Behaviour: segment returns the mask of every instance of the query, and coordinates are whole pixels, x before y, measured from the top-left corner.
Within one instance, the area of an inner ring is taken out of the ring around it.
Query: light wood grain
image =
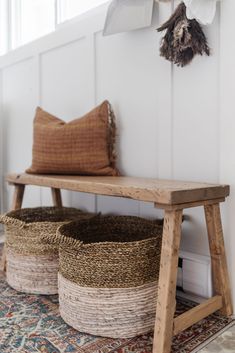
[[[186,312],[179,316],[174,319],[174,327],[173,331],[174,335],[176,335],[206,317],[222,308],[222,297],[220,296],[216,296],[207,300],[203,303]]]
[[[25,189],[25,185],[17,184],[15,186],[13,198],[12,203],[11,210],[13,210],[20,209],[22,206],[24,194]]]
[[[62,201],[61,190],[56,188],[51,188],[52,195],[53,205],[58,207],[62,207]]]
[[[122,177],[104,177],[70,176],[41,175],[21,174],[13,174],[7,176],[6,180],[10,183],[28,185],[34,185],[60,189],[64,189],[97,194],[104,195],[124,197],[144,201],[154,202],[160,204],[165,204],[172,205],[214,199],[223,198],[229,195],[229,185],[216,185],[212,184],[177,181],[162,180],[146,178]]]
[[[154,202],[156,208],[163,208],[165,212],[159,281],[153,349],[153,353],[170,353],[173,334],[178,333],[217,310],[222,308],[222,312],[227,315],[231,315],[232,311],[231,296],[224,245],[219,205],[229,194],[229,185],[219,185],[151,179],[124,177],[103,177],[69,176],[16,174],[7,176],[7,181],[15,186],[15,191],[13,203],[14,207],[21,208],[25,185],[35,185],[51,188],[54,206],[62,206],[62,202],[60,189],[64,189],[103,195],[117,196],[144,201]],[[176,284],[183,208],[203,206],[205,211],[212,261],[214,286],[217,295],[195,308],[174,319]]]
[[[159,279],[158,294],[156,313],[156,318],[153,348],[153,353],[170,353],[173,331],[173,321],[175,309],[175,302],[176,286],[178,262],[179,250],[181,234],[182,210],[177,210],[175,211],[165,211],[165,212],[162,247]]]
[[[11,209],[12,211],[18,209],[22,207],[23,200],[25,188],[25,185],[16,184],[14,187],[14,191],[12,203]],[[6,248],[4,244],[1,260],[0,267],[1,270],[5,272],[6,270]]]
[[[230,316],[233,312],[230,283],[229,278],[225,250],[223,234],[222,226],[221,221],[220,208],[219,204],[205,206],[205,214],[207,226],[208,236],[211,256],[212,266],[212,270],[214,290],[216,294],[221,295],[223,299],[223,307],[220,311],[225,315]]]
[[[225,200],[225,198],[221,198],[217,199],[209,200],[198,201],[187,203],[180,204],[174,205],[167,205],[155,203],[155,208],[167,210],[173,210],[191,208],[203,206],[209,205],[217,203],[224,202]]]

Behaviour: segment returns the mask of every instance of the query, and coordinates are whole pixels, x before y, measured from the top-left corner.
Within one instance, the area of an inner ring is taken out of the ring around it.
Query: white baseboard
[[[200,304],[206,300],[206,298],[201,297],[191,293],[184,293],[183,291],[179,290],[177,290],[177,294],[176,292],[177,297],[184,298],[182,299],[187,299],[189,300],[197,303]]]

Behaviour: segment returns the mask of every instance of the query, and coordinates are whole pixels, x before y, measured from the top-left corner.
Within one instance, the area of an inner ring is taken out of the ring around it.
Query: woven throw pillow
[[[36,110],[36,115],[34,121],[34,130],[33,157],[32,166],[25,172],[36,174],[65,174],[88,175],[104,175],[114,176],[119,175],[115,165],[114,143],[115,141],[115,119],[111,106],[107,100],[99,106],[81,118],[71,121],[67,123],[60,119],[52,115],[38,107]]]

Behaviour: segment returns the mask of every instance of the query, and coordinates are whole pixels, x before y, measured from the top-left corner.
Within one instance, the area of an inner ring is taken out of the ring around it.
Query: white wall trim
[[[3,96],[2,97],[3,91],[2,72],[2,70],[0,70],[0,71],[0,212],[3,213],[4,211],[4,168],[3,164],[4,158],[4,152],[3,133],[3,123],[4,125],[3,118],[2,100]]]
[[[104,4],[90,11],[84,15],[79,16],[75,21],[70,21],[66,26],[62,26],[55,31],[44,36],[34,41],[24,45],[16,49],[9,52],[3,56],[0,57],[0,68],[4,68],[34,56],[54,49],[61,46],[66,45],[73,42],[78,40],[92,33],[100,31],[103,29],[103,25],[104,17],[106,12],[107,4]],[[94,15],[96,20],[94,22]]]

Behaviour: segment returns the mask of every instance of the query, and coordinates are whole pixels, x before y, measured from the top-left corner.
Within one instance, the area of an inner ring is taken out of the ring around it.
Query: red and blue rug
[[[153,334],[144,335],[130,339],[116,339],[102,338],[78,332],[67,325],[60,317],[58,306],[58,295],[48,296],[30,295],[17,292],[7,285],[4,274],[0,272],[0,353],[105,353],[152,353],[152,348]],[[173,338],[172,353],[188,353],[195,352],[204,343],[214,338],[227,327],[233,325],[233,320],[224,317],[216,313],[201,321]],[[192,308],[196,304],[186,300],[179,299],[177,305],[177,309],[176,316]],[[2,248],[0,245],[0,257]]]
[[[8,286],[2,273],[0,276],[0,353],[30,353],[34,352],[47,353],[67,353],[71,352],[82,353],[150,353],[152,349],[152,334],[141,336],[131,339],[112,339],[96,337],[86,334],[77,332],[64,323],[59,314],[57,296],[48,296],[28,295],[17,292]],[[222,317],[218,314],[213,314],[174,338],[172,352],[177,353],[189,353],[230,324],[233,320]],[[186,300],[179,300],[177,307],[177,314],[184,312],[195,305],[191,302]]]

